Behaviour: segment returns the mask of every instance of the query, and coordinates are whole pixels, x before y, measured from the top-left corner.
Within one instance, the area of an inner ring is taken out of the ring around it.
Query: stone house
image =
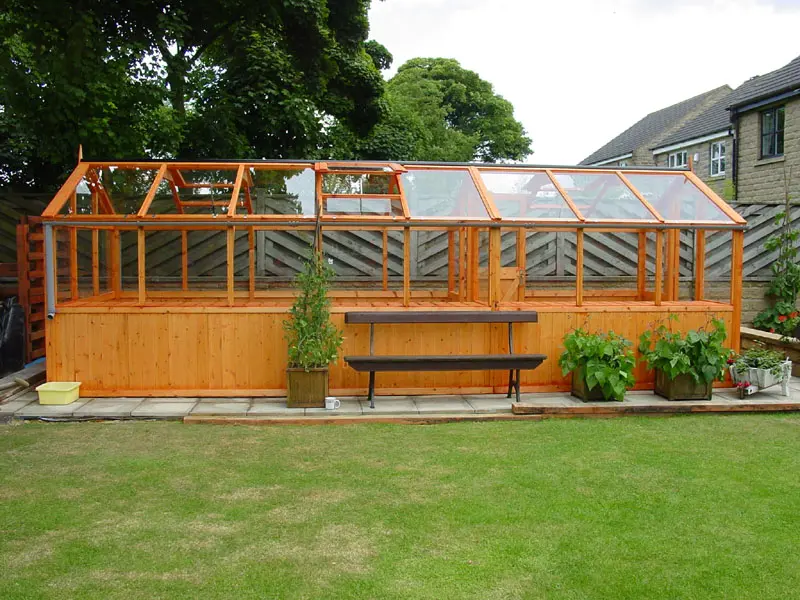
[[[724,85],[676,104],[651,113],[614,138],[580,162],[581,165],[602,166],[651,166],[655,164],[652,148],[661,144],[663,139],[669,136],[730,93],[731,87]]]
[[[737,204],[781,204],[787,191],[795,198],[800,195],[800,56],[785,66],[764,75],[753,77],[734,90],[727,86],[720,87],[649,115],[580,162],[585,165],[687,167],[691,163],[695,173],[720,195]]]

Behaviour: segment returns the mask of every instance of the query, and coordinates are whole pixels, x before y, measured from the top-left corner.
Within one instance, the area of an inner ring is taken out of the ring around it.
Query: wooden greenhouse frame
[[[570,388],[556,365],[564,333],[588,320],[592,328],[613,329],[631,340],[673,312],[679,316],[673,326],[683,329],[701,326],[714,316],[725,320],[732,348],[739,348],[744,220],[690,171],[649,168],[550,167],[496,164],[276,161],[81,161],[42,214],[45,242],[48,379],[83,382],[82,393],[100,396],[279,396],[285,393],[286,350],[281,329],[295,292],[286,282],[257,275],[258,234],[284,232],[308,236],[315,252],[326,253],[326,233],[369,231],[380,247],[380,277],[365,283],[337,285],[333,292],[333,318],[346,334],[342,355],[367,353],[368,335],[364,326],[344,324],[344,314],[353,310],[536,310],[540,322],[518,325],[514,351],[547,354],[549,361],[522,376],[523,391],[552,391]],[[405,354],[483,352],[507,352],[504,328],[491,324],[389,326],[375,341],[375,352]],[[585,240],[608,233],[629,235],[636,240],[636,288],[622,289],[586,284],[584,256]],[[504,391],[503,372],[427,373],[391,373],[382,378],[378,394],[480,393]],[[541,233],[574,236],[574,281],[543,286],[527,277],[528,243]],[[729,299],[707,299],[704,272],[706,233],[730,231],[732,270]],[[441,283],[429,287],[412,279],[411,239],[418,232],[439,232],[447,242]],[[197,231],[220,236],[218,276],[212,284],[198,283],[188,241]],[[148,255],[148,239],[160,231],[174,235],[175,249],[158,257],[175,261],[180,275],[166,283],[151,274],[155,255]],[[364,394],[368,375],[354,372],[341,359],[331,367],[331,390],[337,394]],[[287,190],[294,185],[285,211],[259,209],[259,189],[276,181]],[[402,278],[389,275],[389,243],[402,245]],[[693,289],[680,289],[679,261],[694,261]],[[636,371],[638,388],[652,388],[652,375],[639,366]],[[693,233],[693,257],[680,249],[681,231]],[[129,265],[123,265],[123,236],[127,241]]]

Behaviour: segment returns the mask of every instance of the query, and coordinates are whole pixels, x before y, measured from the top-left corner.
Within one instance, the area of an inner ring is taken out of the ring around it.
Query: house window
[[[784,152],[784,136],[785,106],[771,108],[765,111],[761,112],[761,158],[765,158],[777,156],[782,156]]]
[[[619,166],[622,167],[627,167],[628,165],[628,161],[626,160],[622,160],[619,162]]]
[[[687,151],[678,151],[680,152],[670,153],[668,157],[668,167],[673,168],[688,167],[688,156]]]
[[[710,159],[710,176],[719,176],[725,174],[725,167],[726,149],[725,142],[711,142]]]

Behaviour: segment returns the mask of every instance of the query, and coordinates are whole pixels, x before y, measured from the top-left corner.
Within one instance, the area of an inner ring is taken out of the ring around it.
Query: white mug
[[[325,397],[325,408],[329,410],[334,410],[339,408],[341,404],[340,400],[334,397]]]

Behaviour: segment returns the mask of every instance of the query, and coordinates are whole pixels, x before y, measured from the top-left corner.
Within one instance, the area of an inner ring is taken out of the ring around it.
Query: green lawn
[[[800,598],[800,416],[758,415],[475,423],[423,426],[377,425],[258,428],[186,425],[175,423],[35,424],[0,426],[0,598],[382,598],[549,598],[698,598]]]

